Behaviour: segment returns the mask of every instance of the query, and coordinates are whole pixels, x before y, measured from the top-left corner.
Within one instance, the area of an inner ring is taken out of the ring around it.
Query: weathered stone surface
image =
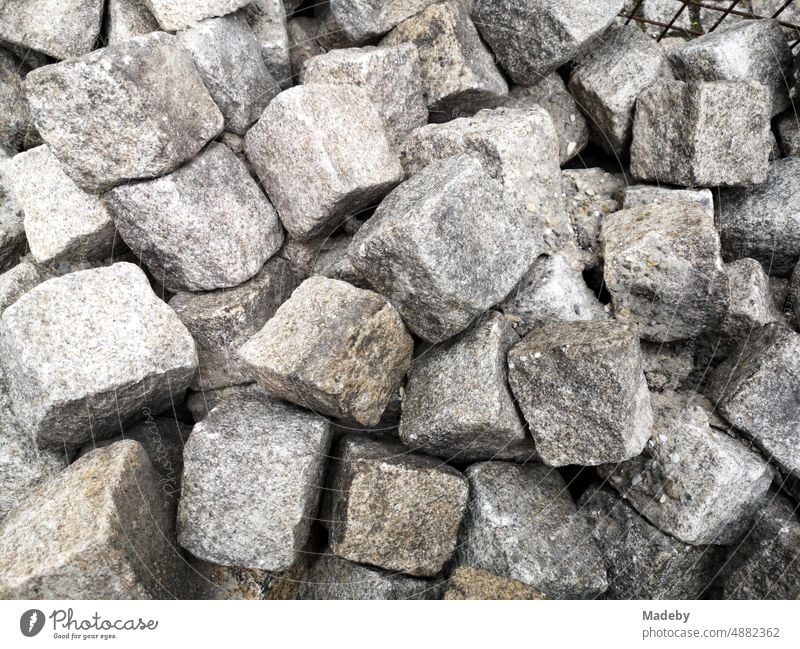
[[[482,36],[489,45],[502,66],[515,82],[522,85],[530,85],[552,72],[575,56],[581,45],[604,30],[611,23],[622,8],[624,0],[579,0],[568,3],[554,3],[547,0],[480,0],[472,3],[471,14]]]
[[[542,465],[521,466],[504,462],[485,462],[471,465],[466,471],[470,486],[470,500],[459,540],[458,565],[469,566],[522,582],[539,590],[547,596],[558,599],[593,598],[603,593],[607,586],[606,571],[600,551],[591,535],[591,529],[584,515],[577,510],[559,473]]]
[[[238,349],[257,333],[272,316],[280,305],[287,300],[299,283],[285,260],[273,257],[254,278],[234,288],[201,293],[180,292],[168,302],[192,335],[197,345],[199,368],[190,387],[195,390],[205,390],[249,383],[254,380],[237,355]]]
[[[599,266],[602,260],[602,249],[600,238],[602,221],[607,214],[621,209],[620,195],[627,183],[623,174],[613,174],[600,168],[566,169],[562,171],[562,194],[564,198],[564,207],[571,222],[580,260],[587,269]]]
[[[606,462],[618,462],[634,457],[641,452],[649,437],[652,415],[646,381],[643,373],[637,326],[613,321],[595,321],[554,324],[539,326],[508,353],[509,377],[511,388],[530,427],[537,451],[543,462],[552,466],[577,465],[596,465]]]
[[[49,0],[16,0],[0,4],[0,40],[25,48],[30,48],[56,59],[65,59],[85,54],[91,50],[100,32],[104,4],[104,0],[60,0],[56,3]]]
[[[545,109],[551,117],[559,139],[559,151],[560,163],[564,164],[582,151],[588,143],[589,133],[586,121],[574,99],[557,73],[552,73],[530,86],[512,86],[504,106],[523,109],[538,105]]]
[[[585,320],[603,320],[607,318],[606,310],[586,284],[581,274],[574,266],[572,261],[563,254],[542,255],[537,259],[517,286],[499,307],[510,320],[513,327],[520,336],[524,336],[534,329],[544,324]]]
[[[30,108],[37,128],[70,177],[84,190],[98,193],[131,179],[154,177],[169,172],[196,155],[205,144],[222,130],[223,117],[209,95],[189,54],[178,47],[176,38],[160,31],[105,48],[76,59],[38,68],[27,75],[25,85]]]
[[[765,87],[754,82],[736,81],[692,82],[660,81],[640,93],[636,104],[631,151],[631,174],[643,180],[685,186],[735,186],[762,183],[766,179],[770,149],[770,97]]]
[[[413,43],[419,52],[421,74],[431,121],[446,121],[453,118],[472,114],[483,108],[490,108],[500,105],[508,93],[508,85],[495,65],[493,57],[481,40],[461,0],[451,0],[432,5],[417,15],[401,23],[381,41],[381,45],[397,45],[404,42]]]
[[[719,238],[712,219],[703,208],[693,204],[673,203],[669,205],[632,208],[607,215],[603,221],[602,238],[605,261],[604,276],[617,318],[633,320],[640,325],[642,337],[647,340],[665,342],[687,339],[716,324],[722,316],[726,302],[728,289],[720,252]]]
[[[288,405],[256,399],[240,399],[226,402],[211,411],[205,419],[194,427],[184,450],[184,466],[182,490],[178,513],[178,540],[182,546],[201,559],[222,565],[277,571],[290,568],[308,538],[312,519],[316,516],[330,436],[329,424],[321,417]]]
[[[12,184],[12,159],[0,146],[0,272],[10,268],[17,264],[20,257],[25,253],[27,246],[24,228],[24,215],[21,208],[14,195]]]
[[[793,158],[785,158],[773,162],[770,166],[766,182],[751,188],[721,192],[720,198],[719,229],[725,260],[729,261],[748,256],[759,261],[769,275],[787,276],[791,274],[800,256],[800,193],[798,183],[800,176],[800,160]]]
[[[474,116],[456,119],[444,124],[433,124],[416,129],[407,139],[401,151],[401,160],[408,175],[415,175],[432,162],[461,154],[471,154],[478,158],[491,176],[500,182],[509,203],[515,206],[520,214],[519,219],[528,224],[537,238],[541,238],[548,250],[556,250],[572,241],[572,234],[559,191],[561,178],[558,157],[558,139],[550,117],[542,107],[535,106],[528,109],[501,108],[483,111]]]
[[[410,366],[413,342],[395,308],[381,296],[371,291],[355,288],[344,282],[321,277],[312,277],[302,283],[261,330],[239,350],[239,356],[259,383],[272,393],[294,403],[330,416],[339,417],[365,425],[373,425],[378,422],[390,398]]]
[[[164,31],[174,31],[186,28],[193,24],[208,18],[226,15],[235,11],[251,3],[254,0],[192,0],[188,3],[184,0],[143,0]]]
[[[15,302],[25,293],[47,279],[46,273],[38,266],[28,260],[24,260],[14,266],[0,275],[0,315],[9,306]]]
[[[186,400],[186,406],[195,422],[203,420],[213,408],[226,402],[240,398],[258,398],[268,401],[272,400],[267,392],[256,383],[252,383],[188,393]]]
[[[325,236],[317,237],[304,241],[300,241],[287,236],[278,256],[288,261],[299,279],[306,279],[315,273],[315,266],[324,252],[331,247],[335,247],[337,238]]]
[[[24,96],[23,81],[20,66],[10,52],[0,49],[0,147],[7,147],[11,150],[17,150],[23,147],[26,136],[31,128],[31,118],[27,103]]]
[[[773,471],[761,457],[738,440],[710,427],[708,415],[691,393],[651,393],[655,419],[651,438],[643,454],[626,462],[600,466],[597,471],[613,486],[645,517],[660,529],[686,543],[697,545],[735,543],[746,530],[753,515],[761,505],[773,477]]]
[[[456,461],[488,459],[509,459],[519,455],[535,456],[532,443],[526,435],[523,422],[516,410],[507,382],[506,354],[509,348],[519,340],[509,321],[499,313],[489,312],[458,337],[440,346],[435,346],[415,359],[406,384],[400,424],[400,439],[410,449]]]
[[[287,30],[286,11],[281,0],[252,0],[246,10],[247,18],[255,37],[259,44],[263,60],[270,74],[281,88],[287,88],[292,86],[290,62],[289,37]]]
[[[112,266],[76,272],[44,282],[27,293],[5,310],[0,321],[0,360],[5,368],[14,412],[25,429],[43,446],[77,446],[89,440],[112,437],[130,422],[142,418],[145,407],[156,414],[181,397],[197,367],[197,358],[192,337],[171,309],[155,296],[143,272],[131,263],[119,263]]]
[[[188,575],[183,570],[183,559],[174,544],[174,521],[171,502],[158,488],[158,479],[141,445],[133,441],[124,441],[94,451],[40,486],[10,512],[0,527],[0,562],[5,567],[0,576],[0,597],[7,599],[160,599],[180,597],[187,584]]]
[[[202,291],[236,286],[253,277],[283,243],[283,232],[275,210],[237,157],[225,145],[213,144],[200,155],[181,168],[164,177],[118,187],[107,193],[105,198],[121,236],[154,275],[171,291]]]
[[[395,148],[399,148],[412,130],[427,123],[428,115],[420,72],[420,62],[417,48],[409,43],[402,43],[396,46],[338,49],[313,58],[307,62],[301,75],[302,83],[347,84],[358,86],[363,89],[380,113],[389,139]]]
[[[800,522],[797,517],[797,509],[784,497],[770,492],[763,509],[756,516],[754,524],[741,546],[735,548],[724,579],[723,596],[726,599],[770,600],[795,600],[800,598],[800,578],[796,569],[797,559],[800,554]]]
[[[290,66],[293,77],[298,77],[302,70],[305,62],[316,56],[323,54],[325,51],[315,39],[319,28],[318,20],[308,17],[301,16],[287,21],[287,31],[288,37]]]
[[[518,581],[496,575],[487,571],[465,566],[458,566],[447,580],[447,588],[442,599],[449,600],[544,600],[550,599],[538,590]]]
[[[330,552],[343,558],[417,576],[433,576],[439,572],[455,548],[457,535],[468,497],[467,481],[462,474],[437,459],[411,453],[399,444],[377,440],[369,436],[349,435],[341,439],[335,452],[329,476],[323,520],[329,531]]]
[[[317,35],[317,40],[324,50],[329,51],[333,49],[356,47],[360,44],[355,42],[346,35],[337,22],[331,11],[329,2],[324,0],[314,6],[314,14],[319,23],[319,27]]]
[[[354,237],[350,249],[351,263],[372,285],[395,305],[409,328],[428,342],[440,342],[464,330],[477,316],[505,298],[532,262],[533,239],[529,225],[520,221],[518,211],[508,203],[503,187],[489,175],[477,158],[462,155],[435,162],[391,193]]]
[[[422,579],[355,563],[326,552],[318,557],[311,569],[304,573],[303,583],[299,587],[296,599],[303,600],[431,600],[440,598],[442,589],[441,579]]]
[[[102,198],[85,192],[77,186],[67,174],[47,146],[41,146],[16,155],[13,160],[12,181],[15,197],[24,214],[24,227],[31,254],[37,262],[42,263],[66,259],[100,260],[111,255],[117,238],[113,220]]]
[[[793,56],[778,20],[745,20],[726,29],[718,29],[701,37],[690,40],[680,47],[670,51],[669,58],[672,68],[678,77],[686,81],[753,81],[766,87],[770,97],[771,116],[776,115],[790,105],[789,94],[793,78]]]
[[[761,328],[748,332],[748,338],[742,345],[739,354],[731,356],[717,368],[707,392],[717,403],[720,414],[731,424],[753,438],[764,451],[766,456],[787,471],[800,477],[800,436],[796,415],[800,400],[800,372],[797,367],[800,362],[800,336],[781,323],[770,323]]]
[[[668,206],[674,203],[682,203],[698,205],[706,211],[710,218],[714,218],[714,208],[713,195],[710,189],[681,189],[649,185],[629,185],[622,190],[622,209],[629,209],[653,205],[661,205]]]
[[[355,42],[364,42],[387,32],[405,20],[421,12],[430,5],[434,4],[438,0],[386,0],[382,2],[374,2],[374,0],[333,0],[330,4],[331,12],[334,18],[347,37]]]
[[[692,348],[680,342],[670,343],[659,343],[643,341],[641,343],[643,369],[650,391],[676,390],[684,385],[694,370]]]
[[[783,316],[775,306],[769,285],[769,280],[761,265],[755,259],[743,258],[725,265],[725,272],[728,278],[729,290],[728,308],[720,330],[721,335],[735,345],[748,340],[751,333],[769,322],[783,322]]]
[[[272,100],[260,119],[245,138],[247,156],[253,163],[268,195],[275,205],[288,232],[296,239],[307,240],[317,235],[328,234],[350,216],[378,201],[403,179],[402,167],[387,137],[381,117],[363,89],[352,86],[312,84],[286,90]]]
[[[775,119],[774,123],[774,127],[783,155],[789,157],[800,157],[800,123],[795,108],[793,107]]]
[[[207,20],[177,34],[178,41],[190,53],[211,96],[225,117],[225,130],[242,135],[257,121],[272,98],[281,90],[264,63],[257,41],[243,14],[235,14]]]
[[[585,492],[577,503],[580,511],[586,515],[593,529],[592,534],[602,552],[608,572],[608,589],[604,595],[609,599],[639,599],[644,600],[667,599],[699,599],[713,583],[724,560],[724,550],[717,546],[694,546],[686,544],[660,531],[615,493],[594,485]]]
[[[108,45],[115,45],[132,38],[145,35],[158,30],[159,25],[142,0],[107,0],[105,15],[105,32]]]
[[[200,582],[198,592],[192,594],[192,599],[205,600],[268,600],[274,581],[272,573],[262,570],[223,566],[201,560],[190,556],[189,561],[192,567],[200,577]]]
[[[315,258],[311,274],[319,275],[333,279],[341,280],[359,288],[369,288],[367,281],[353,266],[348,255],[348,250],[352,237],[342,236],[328,240]]]
[[[626,158],[631,140],[634,108],[639,94],[659,79],[672,78],[663,48],[633,25],[609,27],[579,60],[570,78],[569,89],[582,108],[590,117],[589,121],[594,141],[615,156]]]

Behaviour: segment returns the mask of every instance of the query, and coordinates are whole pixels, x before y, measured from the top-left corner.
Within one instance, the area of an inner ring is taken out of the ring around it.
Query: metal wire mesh
[[[619,14],[626,19],[626,24],[633,22],[646,26],[660,28],[657,37],[659,41],[673,32],[693,38],[713,31],[726,21],[734,18],[745,19],[776,19],[779,23],[790,35],[791,45],[793,49],[800,45],[800,20],[794,22],[787,20],[788,10],[795,0],[784,0],[770,13],[756,13],[753,9],[751,3],[744,0],[733,0],[713,3],[709,0],[660,0],[662,7],[667,1],[675,5],[674,13],[668,12],[665,18],[661,19],[650,16],[645,12],[647,0],[631,0]],[[704,11],[704,18],[713,18],[703,23],[698,19],[700,11]]]

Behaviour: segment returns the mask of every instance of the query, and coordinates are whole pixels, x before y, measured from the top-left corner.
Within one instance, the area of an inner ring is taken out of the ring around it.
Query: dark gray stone
[[[11,150],[18,150],[22,148],[29,131],[32,127],[31,117],[25,97],[23,87],[23,70],[12,54],[0,49],[0,147],[6,147]]]
[[[290,60],[289,37],[287,29],[286,11],[281,0],[251,0],[245,11],[252,31],[259,45],[263,61],[272,77],[281,88],[287,88],[292,86]]]
[[[359,43],[370,40],[387,32],[405,20],[419,13],[428,6],[434,4],[438,0],[385,0],[378,2],[371,0],[332,0],[330,4],[331,12],[336,22],[348,38],[355,42]]]

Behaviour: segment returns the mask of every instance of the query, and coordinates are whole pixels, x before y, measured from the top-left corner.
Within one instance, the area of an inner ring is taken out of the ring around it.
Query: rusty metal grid
[[[667,22],[646,18],[641,11],[645,0],[637,0],[621,11],[619,15],[626,19],[626,24],[633,22],[662,28],[657,37],[658,42],[672,31],[687,35],[691,38],[700,36],[715,30],[730,15],[736,16],[746,19],[777,19],[780,25],[793,31],[797,36],[790,45],[793,50],[800,44],[800,25],[781,19],[786,10],[795,0],[785,0],[772,15],[757,15],[741,5],[741,0],[732,0],[726,3],[712,4],[698,0],[674,0],[675,6],[675,12]],[[707,30],[703,31],[701,27],[692,22],[692,27],[676,26],[676,22],[687,12],[691,11],[691,8],[700,9],[716,12],[720,15]]]

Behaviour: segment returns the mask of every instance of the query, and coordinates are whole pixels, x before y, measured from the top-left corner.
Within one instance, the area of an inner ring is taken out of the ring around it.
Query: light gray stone
[[[793,56],[778,20],[744,20],[724,29],[717,29],[699,38],[692,39],[669,53],[670,63],[677,76],[686,81],[712,81],[739,80],[756,82],[766,87],[770,97],[770,116],[775,116],[790,105],[789,92],[793,84]]]
[[[800,336],[781,323],[771,323],[748,333],[748,337],[743,343],[739,354],[731,356],[716,369],[707,393],[717,404],[719,412],[728,422],[754,439],[766,456],[786,471],[800,477],[800,425],[796,419],[800,402],[800,373],[797,368],[800,358]]]
[[[355,235],[350,247],[350,258],[355,268],[397,308],[409,328],[428,342],[440,342],[464,330],[477,316],[504,299],[517,283],[534,259],[531,254],[534,244],[529,226],[520,220],[518,211],[508,203],[502,186],[489,175],[477,158],[464,155],[434,162],[391,193]]]
[[[350,216],[381,200],[403,177],[402,169],[385,131],[383,120],[364,90],[353,86],[310,84],[286,90],[272,100],[260,119],[248,133],[245,142],[247,156],[252,161],[268,195],[277,209],[284,226],[293,238],[304,240],[329,233]]]
[[[378,110],[383,120],[387,135],[395,148],[399,148],[412,130],[427,123],[428,115],[420,72],[420,62],[417,48],[408,42],[395,46],[339,49],[314,57],[307,62],[301,75],[302,83],[349,84],[362,88]]]
[[[286,11],[281,0],[252,0],[246,10],[248,20],[260,48],[263,60],[271,75],[281,88],[287,88],[292,86],[290,60],[289,37],[287,29]]]
[[[589,487],[577,503],[580,511],[586,515],[593,529],[592,534],[601,550],[608,572],[608,589],[604,595],[608,599],[662,600],[690,600],[699,599],[715,580],[724,562],[724,549],[718,546],[691,546],[662,532],[652,525],[618,495],[611,491],[594,485]]]
[[[685,385],[694,370],[693,348],[681,342],[667,343],[660,343],[641,341],[642,359],[643,369],[649,389],[653,391],[676,390]]]
[[[141,418],[144,407],[157,414],[182,396],[198,365],[193,339],[173,311],[155,296],[143,272],[131,263],[119,263],[112,266],[76,272],[46,281],[29,291],[4,311],[0,323],[0,360],[5,368],[13,409],[20,422],[41,446],[78,446],[89,440],[112,437],[130,422]]]
[[[784,497],[770,492],[764,507],[756,516],[753,526],[741,545],[735,548],[727,566],[724,578],[723,599],[770,600],[797,600],[800,596],[800,578],[796,569],[797,560],[800,555],[800,522],[797,515],[797,508]]]
[[[47,274],[37,265],[27,260],[23,260],[18,264],[0,275],[0,315],[9,306],[15,302],[25,293],[47,279]]]
[[[766,179],[770,149],[770,95],[762,84],[744,81],[724,81],[702,82],[660,81],[640,93],[636,104],[631,151],[631,172],[634,177],[644,180],[683,186],[736,186],[762,183]]]
[[[79,58],[38,68],[27,75],[25,85],[28,102],[37,128],[70,177],[84,190],[99,193],[128,180],[158,176],[169,172],[196,155],[204,145],[222,130],[223,118],[207,91],[190,55],[179,47],[176,38],[162,32],[157,32],[96,51]]]
[[[0,147],[6,147],[11,150],[18,150],[23,147],[26,137],[32,126],[30,112],[24,95],[22,67],[10,52],[0,49]]]
[[[417,129],[411,133],[401,150],[401,160],[408,175],[415,175],[432,162],[461,154],[470,154],[477,157],[491,176],[501,183],[508,202],[516,207],[520,214],[519,219],[528,224],[535,236],[541,239],[547,251],[554,251],[572,242],[572,234],[559,191],[561,179],[558,156],[558,138],[551,119],[543,108],[536,106],[526,109],[501,108],[482,111],[475,116],[456,119],[444,124],[431,124]]]
[[[0,577],[0,596],[4,599],[156,599],[181,598],[190,577],[184,569],[184,561],[175,545],[173,504],[158,487],[158,477],[140,444],[128,440],[94,451],[40,486],[10,512],[0,527],[0,561],[4,567]]]
[[[661,530],[686,543],[697,545],[717,544],[726,545],[736,543],[746,531],[753,515],[761,505],[772,480],[773,472],[764,459],[738,440],[710,427],[708,415],[692,393],[651,393],[655,418],[652,435],[643,454],[626,462],[600,466],[597,471],[640,513]]]
[[[296,599],[303,600],[432,600],[441,598],[442,586],[442,579],[422,579],[379,569],[346,560],[326,552],[317,558],[312,567],[304,575],[303,583],[299,587]]]
[[[508,317],[516,332],[521,336],[525,336],[534,329],[548,323],[588,320],[603,320],[608,318],[604,307],[586,284],[579,270],[575,268],[575,263],[563,254],[540,255],[517,286],[500,306],[500,310]]]
[[[668,206],[674,203],[696,204],[704,209],[710,218],[714,219],[714,208],[713,195],[711,189],[682,189],[650,185],[629,185],[622,190],[622,209],[630,209],[638,207],[653,205],[663,205]]]
[[[186,405],[195,422],[202,421],[214,407],[229,401],[241,398],[260,398],[270,402],[271,397],[257,383],[250,383],[209,390],[204,390],[195,392],[191,391],[187,394]]]
[[[575,69],[570,76],[569,89],[583,110],[588,114],[593,140],[610,153],[620,158],[626,158],[632,135],[633,115],[637,97],[644,90],[658,80],[672,78],[664,51],[656,42],[632,25],[624,26],[613,26],[606,30],[578,61]]]
[[[132,38],[145,35],[160,29],[158,23],[142,0],[107,0],[105,14],[105,29],[107,45],[115,45]]]
[[[411,450],[441,457],[448,461],[463,461],[519,458],[525,460],[535,456],[535,451],[516,408],[507,383],[506,355],[509,348],[519,340],[509,321],[499,313],[489,312],[478,320],[472,328],[444,344],[433,347],[418,356],[413,363],[405,388],[399,434],[402,442]]]
[[[704,209],[694,204],[673,203],[619,211],[609,215],[603,220],[602,238],[605,261],[604,278],[617,317],[638,323],[644,340],[667,342],[691,338],[705,329],[715,327],[723,315],[727,300],[728,288],[721,256],[719,238],[712,219]]]
[[[342,28],[337,22],[330,8],[330,3],[326,0],[314,5],[314,13],[315,17],[319,22],[319,29],[317,35],[317,40],[324,50],[329,51],[334,49],[356,47],[360,44],[349,38]]]
[[[784,156],[789,157],[800,157],[800,123],[795,107],[791,108],[776,118],[774,123],[774,127],[781,150]]]
[[[41,146],[16,155],[12,163],[12,181],[15,197],[24,214],[24,228],[32,256],[39,263],[68,259],[81,260],[100,260],[112,255],[117,237],[113,220],[102,198],[85,192],[74,183],[47,146]]]
[[[719,227],[725,261],[731,261],[748,256],[759,261],[769,275],[786,276],[791,274],[800,256],[800,193],[797,188],[800,177],[800,160],[793,158],[784,158],[771,163],[766,182],[754,187],[722,192],[719,201]]]
[[[344,282],[321,277],[312,277],[302,283],[259,332],[240,348],[239,355],[256,380],[266,389],[279,397],[329,416],[339,417],[365,425],[373,425],[378,422],[390,398],[410,366],[413,342],[395,308],[383,297],[371,291],[355,288]]]
[[[349,39],[359,44],[384,34],[405,20],[421,12],[427,7],[433,4],[438,0],[385,0],[379,3],[372,0],[332,0],[330,4],[331,12],[337,23]]]
[[[413,43],[419,51],[422,79],[431,120],[439,122],[474,113],[483,108],[490,108],[500,105],[508,93],[508,85],[496,66],[491,54],[483,43],[461,0],[451,0],[443,3],[433,4],[417,15],[402,22],[381,41],[381,45],[397,45],[404,42]]]
[[[177,34],[178,41],[191,55],[212,98],[220,109],[225,119],[225,129],[243,136],[250,126],[257,121],[270,101],[280,90],[276,81],[270,73],[262,58],[258,43],[243,14],[235,14],[218,18],[208,19]]]
[[[21,207],[15,197],[12,186],[12,158],[0,147],[0,272],[7,270],[17,264],[21,256],[26,253],[27,245],[24,227],[24,215]]]
[[[728,278],[729,288],[728,310],[722,323],[720,333],[734,345],[746,340],[753,331],[770,322],[783,322],[783,316],[775,306],[769,285],[769,279],[762,267],[755,259],[743,258],[725,265],[725,271]]]
[[[536,104],[545,109],[551,117],[559,139],[559,157],[562,165],[580,153],[588,145],[589,132],[587,123],[576,102],[557,73],[552,73],[530,86],[513,86],[504,105],[513,108],[529,108]]]
[[[547,0],[474,0],[470,13],[482,36],[486,41],[503,67],[515,82],[521,85],[528,85],[536,82],[574,57],[582,45],[605,30],[612,22],[623,6],[624,0],[575,0],[569,3],[554,3]]]
[[[437,459],[410,453],[402,445],[365,436],[349,435],[341,439],[336,450],[329,475],[323,519],[329,533],[330,552],[342,558],[416,576],[436,576],[455,549],[458,531],[468,498],[468,483],[462,474]]]
[[[0,4],[0,40],[8,42],[23,48],[30,48],[56,59],[66,59],[88,53],[94,45],[95,39],[99,36],[104,5],[104,0],[60,0],[56,3],[49,0],[16,0]]]
[[[121,236],[169,291],[204,291],[236,286],[253,277],[282,244],[283,232],[275,210],[244,166],[227,147],[214,143],[200,155],[181,168],[164,177],[118,187],[107,193],[105,197]]]
[[[652,416],[646,380],[643,373],[637,326],[613,321],[595,321],[551,324],[538,327],[508,352],[509,381],[512,390],[529,425],[539,457],[549,466],[580,465],[596,465],[607,462],[620,462],[640,454],[650,435]]]
[[[471,465],[466,471],[470,487],[470,499],[459,539],[457,565],[478,568],[525,583],[556,599],[570,599],[595,598],[604,592],[607,586],[606,571],[601,553],[591,533],[591,528],[585,516],[577,510],[558,471],[541,465],[521,466],[505,462],[486,462]]]
[[[290,66],[293,77],[298,77],[303,68],[304,63],[316,56],[323,54],[325,51],[317,41],[316,37],[320,27],[319,22],[313,18],[300,16],[287,21]]]
[[[288,405],[256,399],[238,399],[224,403],[212,410],[205,419],[194,427],[184,450],[184,470],[178,514],[178,540],[182,546],[201,559],[222,565],[277,571],[290,568],[307,540],[312,520],[316,515],[331,434],[328,423],[321,417]]]
[[[285,260],[278,258],[270,259],[254,278],[234,288],[200,293],[180,292],[168,302],[194,338],[197,348],[199,363],[198,371],[190,387],[194,390],[216,389],[233,385],[250,383],[254,380],[237,355],[238,349],[260,330],[275,313],[278,307],[287,300],[299,283]]]
[[[174,31],[182,29],[208,18],[222,16],[233,12],[251,3],[254,0],[192,0],[188,2],[184,0],[143,0],[164,31]]]

